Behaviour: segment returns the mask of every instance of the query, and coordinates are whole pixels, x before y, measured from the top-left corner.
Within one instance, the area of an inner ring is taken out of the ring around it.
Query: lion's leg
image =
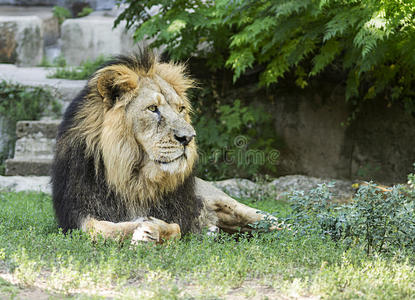
[[[230,197],[226,194],[209,183],[197,178],[196,181],[196,190],[197,196],[201,197],[208,211],[214,214],[216,218],[216,226],[225,231],[230,233],[239,231],[248,232],[253,230],[252,224],[264,219],[265,215],[263,214],[257,209],[252,208],[241,203]],[[276,225],[270,229],[278,229]],[[269,217],[275,220],[275,218]]]
[[[82,223],[81,228],[83,231],[88,233],[93,237],[100,235],[107,239],[118,239],[122,240],[127,237],[133,235],[132,242],[144,241],[160,243],[167,239],[180,238],[180,227],[176,224],[169,224],[161,220],[154,218],[142,218],[129,222],[121,222],[117,223],[106,221],[100,221],[90,217],[87,217]]]
[[[86,217],[81,224],[81,230],[89,234],[93,237],[100,235],[106,239],[123,239],[133,234],[134,230],[138,227],[138,222],[122,222],[116,223],[108,221],[101,221],[91,217]]]

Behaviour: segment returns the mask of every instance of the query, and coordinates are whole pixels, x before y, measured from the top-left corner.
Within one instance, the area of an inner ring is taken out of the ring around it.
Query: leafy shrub
[[[207,109],[199,110],[199,114],[195,118],[195,125],[199,150],[198,174],[204,178],[211,180],[218,180],[232,177],[253,178],[257,173],[266,174],[276,174],[276,163],[280,154],[275,148],[277,145],[277,141],[272,130],[267,130],[267,128],[272,128],[272,122],[271,115],[265,111],[263,107],[253,104],[243,105],[240,100],[235,100],[232,105],[226,104],[218,104],[215,110],[209,112]]]
[[[286,221],[292,224],[295,233],[303,235],[312,232],[330,236],[333,240],[348,246],[355,245],[364,247],[367,253],[387,251],[391,252],[397,249],[406,248],[415,249],[415,194],[412,190],[402,186],[394,186],[390,192],[381,193],[375,184],[371,183],[359,188],[351,203],[340,205],[333,203],[332,195],[329,190],[331,186],[321,185],[306,195],[302,192],[295,192],[291,197],[293,212]]]
[[[248,79],[241,84],[233,84],[231,73],[225,71],[207,72],[205,60],[192,57],[187,63],[189,72],[193,78],[196,78],[198,87],[189,91],[189,97],[195,110],[192,118],[197,134],[197,140],[200,157],[198,165],[198,176],[208,180],[218,180],[233,177],[238,177],[255,179],[256,174],[276,176],[278,172],[279,150],[283,150],[284,144],[275,132],[272,115],[268,102],[263,99],[270,96]]]
[[[415,245],[415,199],[404,193],[403,187],[395,186],[392,191],[385,194],[380,193],[374,186],[368,185],[360,188],[357,193],[355,202],[351,205],[350,226],[350,237],[364,239],[367,249],[367,254],[372,250],[382,251],[409,247],[414,249]]]
[[[124,0],[128,6],[118,18],[116,24],[126,19],[127,26],[135,28],[135,39],[139,40],[149,37],[153,47],[167,46],[166,51],[175,59],[186,59],[192,55],[206,58],[210,67],[214,69],[221,69],[225,66],[232,69],[234,81],[247,71],[260,70],[259,82],[266,86],[276,83],[287,77],[303,89],[322,72],[330,72],[340,77],[346,84],[345,98],[356,105],[366,100],[381,95],[390,103],[399,100],[410,111],[415,111],[413,84],[415,76],[415,63],[413,52],[415,45],[415,26],[413,19],[415,8],[411,0],[394,1],[390,0],[303,0],[263,1],[247,0],[229,1],[225,0],[209,1],[162,1],[146,0],[142,1]]]
[[[81,13],[80,11],[77,15],[77,17],[83,17],[87,16],[93,12],[93,9],[90,7],[83,7]]]
[[[6,140],[0,155],[0,161],[2,162],[6,159],[13,156],[16,139],[16,122],[22,120],[37,120],[44,114],[49,112],[53,116],[57,116],[60,112],[62,108],[50,91],[42,87],[33,87],[10,83],[5,81],[0,81],[0,113],[2,124],[2,133],[6,135]]]
[[[59,24],[62,24],[65,20],[66,19],[71,17],[71,13],[67,8],[59,6],[54,6],[52,10],[53,14],[58,20]]]
[[[66,65],[66,61],[62,58],[60,58],[56,61],[54,65],[57,66],[53,73],[49,74],[47,78],[57,78],[75,80],[84,80],[89,78],[107,59],[104,55],[100,55],[94,60],[87,60],[82,63],[79,67],[70,67]]]
[[[87,2],[66,1],[67,3],[65,4],[70,5],[71,10],[68,9],[64,7],[58,6],[54,6],[52,10],[54,16],[58,18],[59,24],[62,24],[67,18],[78,17],[83,17],[87,16],[94,11],[93,10]],[[75,2],[71,4],[70,2]]]

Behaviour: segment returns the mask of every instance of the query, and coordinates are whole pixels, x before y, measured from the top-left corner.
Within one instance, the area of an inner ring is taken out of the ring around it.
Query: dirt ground
[[[8,273],[4,271],[0,271],[0,300],[12,299],[27,300],[65,299],[77,298],[79,296],[99,296],[110,299],[113,298],[117,298],[117,292],[106,291],[102,294],[100,293],[96,294],[86,290],[84,291],[78,291],[70,295],[65,295],[53,293],[36,286],[25,287],[20,285],[17,280],[12,274]],[[226,295],[223,296],[219,299],[230,300],[243,300],[248,299],[253,300],[274,299],[278,300],[297,299],[311,299],[309,300],[319,299],[319,297],[312,296],[308,297],[289,293],[284,295],[270,287],[262,285],[254,280],[244,282],[242,286],[228,291]],[[183,295],[197,295],[203,297],[200,293],[198,287],[194,285],[182,286],[181,289]],[[135,285],[132,281],[129,285]]]

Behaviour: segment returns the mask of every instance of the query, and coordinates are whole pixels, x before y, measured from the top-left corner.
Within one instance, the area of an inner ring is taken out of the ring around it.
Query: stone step
[[[16,6],[22,6],[25,8],[31,5],[36,5],[40,7],[49,6],[64,6],[69,9],[76,1],[60,0],[0,0],[0,5],[7,5],[5,4]],[[87,4],[95,10],[108,10],[113,8],[117,4],[117,0],[83,0],[78,2]]]
[[[55,139],[41,138],[32,138],[24,137],[17,140],[15,145],[15,149],[14,158],[17,159],[52,159],[54,154],[55,144],[56,144]]]
[[[16,142],[14,158],[6,160],[6,175],[15,175],[28,176],[32,175],[37,176],[45,176],[49,175],[50,168],[53,160],[55,144],[56,144],[55,139],[60,121],[61,120],[43,120],[39,121],[19,121],[16,126],[16,133],[18,138]]]
[[[49,139],[53,139],[57,136],[58,127],[61,121],[62,120],[42,120],[38,121],[21,121],[17,122],[16,127],[16,133],[18,138],[29,137],[33,137],[37,138],[40,137]]]
[[[20,192],[21,191],[34,191],[46,193],[51,194],[50,176],[0,176],[0,189],[10,191]]]
[[[22,176],[45,176],[49,175],[52,163],[52,159],[45,159],[23,158],[15,158],[6,160],[6,176],[15,176],[17,175]]]
[[[62,105],[62,113],[72,100],[82,90],[86,83],[86,80],[71,80],[47,78],[47,75],[51,73],[50,69],[38,67],[19,67],[9,64],[0,64],[0,80],[4,80],[15,83],[31,86],[39,86],[49,88],[57,99]]]
[[[52,159],[54,154],[55,144],[56,144],[55,139],[60,120],[43,120],[41,121],[19,121],[16,126],[17,139],[15,147],[14,159],[22,159],[26,160],[41,159]]]

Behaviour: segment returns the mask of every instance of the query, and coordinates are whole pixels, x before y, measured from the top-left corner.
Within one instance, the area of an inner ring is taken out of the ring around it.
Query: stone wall
[[[123,25],[113,28],[114,18],[110,17],[92,15],[83,18],[69,19],[65,20],[61,27],[61,31],[62,53],[66,61],[70,65],[78,65],[87,59],[92,60],[96,59],[100,55],[106,55],[106,56],[130,53],[134,48],[132,33],[126,32]]]
[[[43,56],[43,28],[41,19],[35,16],[25,16],[17,18],[4,16],[0,16],[0,62],[17,63],[18,65],[33,66],[40,64]]]
[[[82,61],[95,59],[100,55],[108,56],[129,53],[135,49],[132,31],[126,32],[124,21],[117,28],[113,28],[115,18],[120,11],[118,8],[110,11],[95,11],[86,17],[78,18],[69,18],[60,26],[57,18],[53,16],[52,7],[27,7],[4,5],[0,7],[0,63],[14,63],[20,66],[38,66],[44,58],[51,63],[57,56],[62,55],[68,65],[79,65]]]
[[[341,123],[346,121],[351,112],[351,108],[344,99],[344,88],[340,86],[329,85],[324,89],[309,90],[294,96],[293,93],[285,92],[278,93],[274,96],[273,113],[275,117],[275,130],[285,141],[285,147],[281,152],[280,169],[281,175],[292,174],[302,174],[319,177],[333,178],[374,180],[387,183],[405,182],[407,174],[414,170],[412,165],[415,161],[415,117],[405,112],[402,106],[397,104],[391,105],[381,101],[369,101],[364,105],[354,122],[349,126],[342,126]]]
[[[36,5],[45,6],[56,6],[54,5],[70,7],[74,2],[78,2],[87,3],[95,10],[107,10],[111,9],[115,6],[116,2],[115,0],[0,0],[0,5],[5,5],[28,6],[38,6]]]

